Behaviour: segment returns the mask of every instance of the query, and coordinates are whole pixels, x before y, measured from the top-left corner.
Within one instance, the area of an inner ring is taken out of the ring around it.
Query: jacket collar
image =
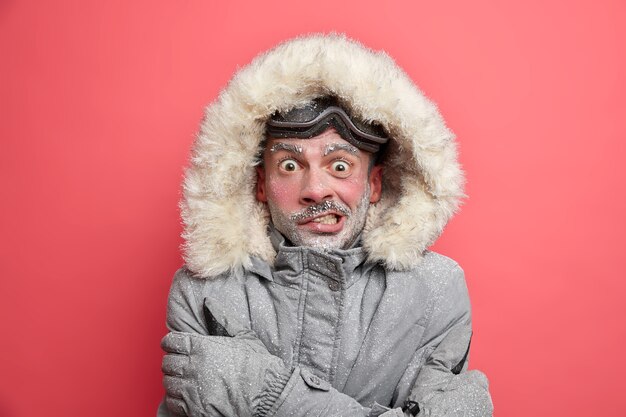
[[[297,285],[300,280],[300,274],[305,270],[310,270],[317,274],[336,281],[347,288],[362,276],[365,271],[371,269],[374,265],[367,262],[367,253],[360,244],[360,240],[351,248],[344,250],[336,249],[327,251],[309,247],[293,246],[283,235],[270,225],[269,234],[271,242],[277,254],[273,267],[257,257],[253,257],[249,270],[271,281],[286,285]],[[362,269],[359,274],[358,269]]]

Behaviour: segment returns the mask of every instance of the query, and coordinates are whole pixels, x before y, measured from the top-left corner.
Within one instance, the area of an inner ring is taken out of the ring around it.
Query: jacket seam
[[[370,332],[370,329],[374,321],[376,316],[376,311],[368,324],[367,329],[365,330],[363,339],[359,347],[357,355],[352,365],[347,373],[348,376],[345,381],[341,389],[343,390],[347,384],[350,379],[352,372],[359,361],[361,354],[364,350],[365,344],[369,341],[368,337]],[[382,271],[384,276],[385,288],[383,295],[386,290],[387,285],[388,271],[383,265],[379,263],[378,265]],[[372,269],[368,271],[368,275],[367,280],[371,279],[371,275],[374,269],[373,267]],[[383,297],[379,297],[378,304],[376,307],[377,312]]]
[[[341,344],[341,336],[343,332],[344,323],[343,316],[344,310],[345,296],[347,289],[342,285],[339,293],[339,297],[340,297],[337,315],[335,329],[333,348],[329,372],[329,381],[332,385],[334,383],[339,353],[339,348]],[[341,275],[344,275],[343,269],[339,273],[340,283],[341,281]],[[343,281],[345,284],[345,275],[344,277]]]
[[[295,348],[296,355],[295,358],[294,366],[300,365],[302,344],[302,336],[304,317],[308,293],[308,281],[307,277],[309,274],[309,266],[302,250],[299,250],[298,253],[302,267],[301,280],[301,290],[299,299],[297,331],[296,335]]]

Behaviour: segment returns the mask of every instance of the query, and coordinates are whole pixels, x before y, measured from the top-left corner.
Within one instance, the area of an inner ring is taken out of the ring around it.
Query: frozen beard
[[[370,203],[371,190],[368,184],[356,208],[352,210],[341,202],[329,200],[313,205],[294,213],[285,213],[269,199],[267,203],[274,227],[280,232],[292,243],[297,246],[305,246],[323,250],[346,249],[352,246],[364,227]],[[324,213],[338,213],[345,217],[343,229],[336,233],[319,233],[299,227],[299,223],[303,220],[314,217],[321,222],[336,222],[335,216],[324,216]]]

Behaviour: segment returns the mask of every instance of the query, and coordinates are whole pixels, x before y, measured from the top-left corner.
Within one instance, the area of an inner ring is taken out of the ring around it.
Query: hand
[[[161,344],[166,354],[163,359],[164,384],[166,391],[166,404],[173,414],[185,416],[215,416],[231,415],[242,416],[263,415],[263,411],[269,409],[276,397],[274,390],[280,391],[290,376],[281,360],[270,354],[252,331],[241,330],[233,337],[206,336],[188,333],[172,332],[164,337]]]
[[[434,391],[430,397],[424,399],[424,403],[418,417],[449,417],[476,416],[485,417],[492,416],[493,412],[493,406],[488,389],[488,381],[485,375],[481,371],[473,370],[452,376],[446,386]]]

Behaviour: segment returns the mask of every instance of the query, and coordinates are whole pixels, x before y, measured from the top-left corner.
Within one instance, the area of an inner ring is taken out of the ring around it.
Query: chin
[[[350,245],[353,238],[344,235],[314,234],[306,234],[305,236],[299,235],[292,241],[299,246],[311,247],[316,249],[323,250],[345,249],[349,245]]]

